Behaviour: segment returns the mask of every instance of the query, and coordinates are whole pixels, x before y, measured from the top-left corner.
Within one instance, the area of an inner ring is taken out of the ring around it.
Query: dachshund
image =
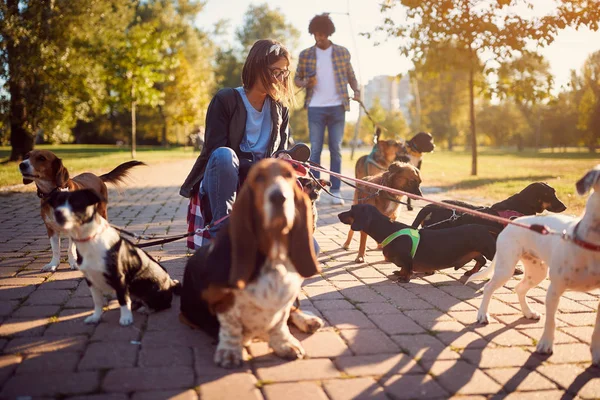
[[[395,162],[389,166],[388,170],[377,175],[363,178],[365,181],[400,190],[417,195],[422,195],[420,188],[421,180],[419,172],[417,168],[407,163]],[[396,220],[400,206],[399,199],[404,196],[393,195],[385,191],[380,191],[376,189],[357,183],[357,188],[354,195],[354,204],[370,204],[374,206],[389,219]],[[366,249],[367,234],[361,231],[359,250],[355,262],[359,263],[363,263]],[[351,228],[348,233],[347,239],[343,246],[344,249],[348,250],[353,236],[353,231]]]

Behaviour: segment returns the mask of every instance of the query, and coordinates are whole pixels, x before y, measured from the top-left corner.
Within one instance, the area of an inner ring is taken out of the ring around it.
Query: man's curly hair
[[[327,13],[322,13],[324,14],[317,15],[310,21],[308,30],[311,35],[317,33],[321,33],[330,36],[335,32],[335,27],[331,19]]]

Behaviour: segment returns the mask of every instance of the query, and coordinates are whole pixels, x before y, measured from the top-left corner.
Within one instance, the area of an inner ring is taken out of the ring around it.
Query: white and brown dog
[[[600,287],[600,165],[598,165],[577,182],[576,187],[579,194],[584,195],[594,189],[587,201],[585,212],[581,219],[562,215],[532,216],[518,218],[514,221],[528,225],[543,225],[560,234],[544,235],[510,224],[498,235],[496,255],[490,267],[470,277],[467,282],[488,277],[493,273],[493,276],[485,286],[482,300],[477,319],[479,323],[488,323],[488,306],[493,293],[510,279],[519,259],[524,263],[524,273],[522,281],[515,287],[524,316],[529,319],[539,319],[541,315],[529,307],[526,297],[527,292],[541,282],[549,273],[550,283],[546,297],[546,317],[544,331],[537,345],[537,352],[551,354],[553,345],[555,328],[555,316],[561,295],[567,290],[578,291],[589,291]],[[596,365],[600,364],[600,313],[598,313],[591,341],[592,362]]]
[[[124,326],[133,323],[131,298],[147,312],[159,311],[170,307],[173,294],[179,294],[180,285],[178,281],[172,280],[166,270],[150,256],[127,240],[120,237],[119,233],[99,214],[99,205],[106,202],[95,191],[87,189],[70,192],[54,192],[48,200],[57,225],[70,236],[76,247],[78,268],[82,271],[90,289],[94,303],[94,313],[85,319],[84,323],[97,323],[100,319],[103,311],[104,301],[103,294],[116,294],[120,307],[120,324]]]
[[[68,171],[64,166],[61,159],[49,150],[33,150],[26,155],[24,161],[20,163],[19,168],[25,185],[35,182],[38,196],[41,200],[41,215],[46,227],[52,250],[52,260],[43,267],[42,271],[55,271],[60,263],[60,227],[56,222],[52,211],[46,201],[52,194],[58,191],[69,191],[87,188],[95,190],[104,200],[98,206],[98,213],[107,220],[107,207],[108,191],[105,183],[119,184],[127,175],[130,168],[145,164],[139,161],[131,161],[121,164],[110,172],[100,176],[90,173],[83,173],[71,179]],[[68,261],[71,269],[76,269],[76,257],[74,244],[69,240]]]
[[[212,243],[199,249],[188,261],[185,271],[181,301],[182,321],[196,325],[219,339],[214,358],[216,364],[223,367],[232,367],[240,365],[243,359],[243,347],[255,338],[266,340],[277,356],[291,359],[302,358],[305,352],[301,344],[290,332],[287,324],[293,304],[300,292],[303,279],[319,272],[312,237],[312,218],[309,199],[296,182],[295,172],[288,162],[274,159],[266,159],[259,162],[251,169],[234,205],[227,226],[222,229]],[[317,321],[318,328],[323,324],[316,316]]]

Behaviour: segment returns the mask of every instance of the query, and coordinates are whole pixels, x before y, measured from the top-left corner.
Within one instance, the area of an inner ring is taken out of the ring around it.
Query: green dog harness
[[[411,257],[414,258],[420,241],[420,234],[417,229],[409,228],[405,228],[391,234],[383,240],[381,244],[382,248],[383,248],[389,244],[395,239],[401,236],[409,236],[412,242]]]

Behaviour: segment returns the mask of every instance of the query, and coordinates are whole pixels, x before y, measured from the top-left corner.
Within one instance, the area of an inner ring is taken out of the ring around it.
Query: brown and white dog
[[[293,304],[300,292],[303,279],[319,272],[312,237],[312,218],[309,199],[296,182],[295,172],[288,162],[274,159],[264,159],[252,167],[233,207],[227,226],[222,229],[211,244],[200,248],[188,261],[185,270],[181,303],[182,321],[193,324],[219,338],[214,360],[217,365],[228,368],[240,365],[243,359],[243,347],[256,337],[269,341],[269,345],[278,356],[291,359],[302,358],[305,353],[299,341],[291,335],[287,324]]]
[[[54,193],[58,191],[71,191],[81,189],[93,189],[104,199],[108,199],[108,191],[105,183],[119,184],[127,175],[130,168],[145,164],[139,161],[131,161],[121,164],[108,173],[100,176],[90,173],[83,173],[70,179],[68,170],[64,166],[61,159],[52,152],[47,150],[33,150],[26,155],[24,161],[20,163],[19,168],[23,178],[23,183],[27,185],[34,182],[37,188],[37,194],[41,201],[41,215],[46,227],[52,250],[52,260],[43,267],[42,271],[55,271],[60,263],[60,237],[63,229],[56,222],[52,209],[46,200]],[[77,269],[75,244],[69,239],[68,261],[71,269]],[[107,220],[107,201],[101,201],[97,207],[97,213]]]
[[[410,164],[402,162],[394,162],[389,166],[388,170],[373,176],[364,177],[363,180],[403,191],[420,196],[422,194],[419,188],[421,183],[420,173],[417,168]],[[400,204],[398,202],[403,196],[394,195],[388,192],[382,191],[357,183],[357,188],[354,195],[354,204],[369,204],[373,205],[384,215],[394,222],[397,218]],[[361,231],[359,250],[355,262],[359,263],[363,263],[366,249],[367,234]],[[353,231],[351,228],[348,233],[347,239],[343,246],[344,249],[348,250],[353,236]]]
[[[423,154],[433,152],[435,147],[433,136],[427,132],[419,132],[409,140],[401,143],[399,150],[397,153],[396,161],[401,161],[408,162],[414,166],[420,171],[422,166]],[[407,208],[409,211],[413,210],[411,198],[407,198]]]

